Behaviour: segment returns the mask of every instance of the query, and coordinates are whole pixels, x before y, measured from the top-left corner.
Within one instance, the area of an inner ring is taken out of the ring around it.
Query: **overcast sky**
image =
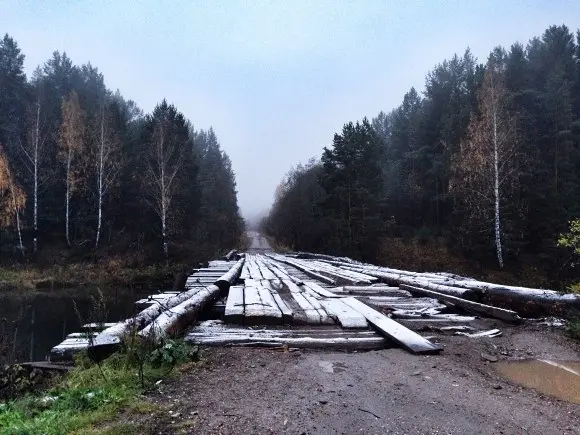
[[[412,86],[422,91],[426,73],[436,64],[469,46],[481,62],[495,45],[508,46],[518,40],[526,43],[532,36],[540,36],[548,25],[564,23],[574,31],[580,26],[580,1],[461,0],[457,1],[316,0],[256,1],[213,0],[201,1],[80,1],[0,0],[0,33],[6,32],[15,38],[26,56],[27,73],[48,59],[54,50],[65,51],[77,65],[91,61],[104,74],[107,86],[136,101],[147,113],[164,97],[175,105],[199,128],[214,127],[224,150],[230,155],[237,177],[240,207],[246,218],[267,211],[272,201],[275,188],[285,173],[294,165],[320,155],[322,147],[330,144],[334,133],[346,122],[374,116],[381,110],[388,111],[399,104],[405,92]]]

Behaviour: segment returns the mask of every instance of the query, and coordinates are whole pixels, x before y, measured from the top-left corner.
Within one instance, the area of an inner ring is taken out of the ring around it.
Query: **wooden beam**
[[[368,324],[364,316],[349,306],[343,303],[341,299],[324,299],[319,301],[320,303],[327,313],[329,317],[333,318],[344,328],[350,329],[367,328]]]
[[[398,343],[413,353],[437,353],[442,351],[442,347],[433,343],[400,324],[352,297],[342,299],[343,302],[363,315],[367,320],[377,331]]]
[[[445,294],[439,293],[435,291],[415,286],[406,285],[402,284],[400,287],[412,293],[429,296],[445,302],[451,303],[468,311],[493,317],[512,322],[517,322],[522,320],[516,312],[509,310],[466,300],[461,298]]]

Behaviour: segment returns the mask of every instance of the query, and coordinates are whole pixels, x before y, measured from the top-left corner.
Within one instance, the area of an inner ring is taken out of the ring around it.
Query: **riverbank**
[[[171,376],[174,368],[185,364],[190,367],[199,363],[200,355],[198,349],[178,341],[171,341],[157,348],[146,347],[141,344],[114,355],[98,365],[92,362],[82,353],[77,359],[75,368],[65,375],[47,380],[45,388],[34,391],[16,391],[0,405],[0,434],[36,434],[105,433],[113,434],[124,433],[136,433],[124,430],[123,425],[114,425],[103,429],[102,424],[113,419],[121,412],[128,412],[137,414],[145,412],[149,414],[155,410],[155,405],[144,402],[141,395],[151,388]],[[21,388],[29,379],[30,371],[27,378],[14,379],[13,389]],[[42,372],[35,375],[40,378]]]
[[[76,288],[89,285],[93,287],[98,286],[111,287],[118,286],[126,288],[167,287],[173,286],[178,275],[188,270],[192,265],[178,263],[132,266],[113,260],[97,262],[80,262],[64,265],[55,265],[47,267],[40,267],[33,265],[16,266],[14,267],[0,266],[0,290],[34,290]]]

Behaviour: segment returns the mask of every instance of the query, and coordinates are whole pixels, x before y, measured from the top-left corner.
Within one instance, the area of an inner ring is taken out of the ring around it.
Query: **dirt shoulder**
[[[512,383],[499,376],[494,363],[482,358],[482,352],[497,357],[499,361],[524,358],[580,359],[579,345],[567,339],[561,332],[533,326],[511,328],[502,324],[503,337],[477,339],[453,336],[441,336],[436,339],[446,347],[442,354],[434,356],[416,356],[397,348],[355,353],[307,351],[283,352],[269,349],[221,348],[208,349],[205,354],[206,364],[187,371],[171,381],[161,383],[156,390],[145,398],[160,411],[145,415],[125,414],[123,423],[138,427],[140,433],[384,433],[442,433],[463,434],[580,433],[580,405],[564,402]]]

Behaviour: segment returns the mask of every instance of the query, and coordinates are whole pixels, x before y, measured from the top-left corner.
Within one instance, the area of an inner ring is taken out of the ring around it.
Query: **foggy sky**
[[[48,1],[0,0],[0,34],[6,32],[15,38],[26,57],[27,75],[48,59],[54,50],[66,51],[75,64],[90,62],[104,74],[107,86],[114,90],[119,89],[125,98],[134,100],[147,113],[165,96],[199,128],[214,127],[223,148],[231,157],[237,178],[239,203],[244,216],[252,217],[267,210],[272,202],[275,188],[285,173],[294,165],[320,155],[323,146],[330,144],[333,136],[346,122],[374,116],[381,110],[389,111],[400,103],[405,92],[412,86],[422,91],[426,73],[436,64],[469,46],[479,61],[484,62],[490,50],[497,45],[508,46],[518,40],[524,43],[553,24],[565,24],[575,32],[580,25],[580,1],[494,1],[373,1],[369,0],[255,1],[212,0],[204,1]]]

